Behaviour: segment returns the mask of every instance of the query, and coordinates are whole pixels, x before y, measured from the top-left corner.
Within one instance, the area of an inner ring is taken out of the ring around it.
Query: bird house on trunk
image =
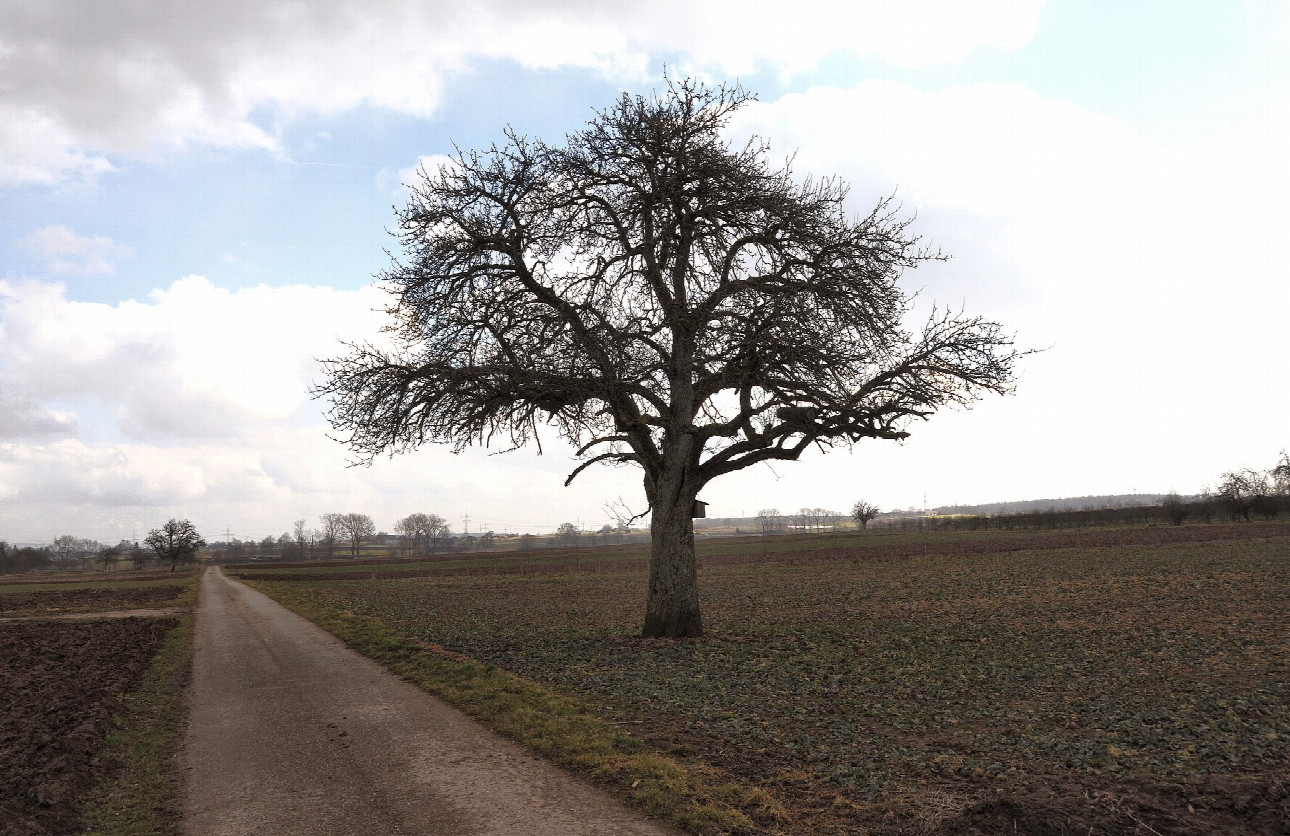
[[[697,499],[693,502],[691,514],[692,518],[706,518],[706,508],[708,503]]]

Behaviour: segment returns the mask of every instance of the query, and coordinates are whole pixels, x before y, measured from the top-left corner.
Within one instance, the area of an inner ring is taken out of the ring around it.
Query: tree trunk
[[[655,504],[652,510],[648,593],[643,637],[695,638],[702,635],[698,590],[691,501],[684,501],[678,506],[666,504]]]

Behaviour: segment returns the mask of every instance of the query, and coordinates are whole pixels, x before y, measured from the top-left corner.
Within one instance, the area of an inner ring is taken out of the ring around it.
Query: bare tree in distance
[[[1190,516],[1191,512],[1187,502],[1174,490],[1162,497],[1161,505],[1173,526],[1180,526]]]
[[[837,179],[798,180],[789,167],[772,167],[765,142],[732,147],[722,134],[733,113],[753,98],[740,88],[673,80],[654,97],[625,95],[559,146],[507,132],[505,144],[483,153],[460,152],[451,165],[424,174],[398,218],[404,258],[380,276],[392,295],[394,350],[351,344],[348,355],[325,362],[326,379],[314,392],[333,401],[327,417],[362,462],[436,442],[464,447],[499,440],[515,448],[537,439],[539,426],[551,426],[582,458],[565,483],[593,464],[631,464],[642,469],[652,536],[643,635],[682,637],[702,634],[692,511],[700,490],[712,480],[758,463],[798,459],[809,447],[846,447],[866,438],[903,440],[914,421],[990,393],[1010,392],[1017,351],[998,323],[935,310],[919,332],[903,326],[913,304],[897,282],[904,270],[941,256],[923,248],[887,198],[861,216],[846,207],[847,187]]]
[[[50,548],[57,561],[65,566],[75,561],[80,561],[82,569],[86,567],[91,558],[97,554],[104,545],[92,539],[77,537],[70,535],[60,535],[52,541]]]
[[[863,500],[856,502],[853,506],[851,514],[853,519],[859,524],[862,529],[867,529],[867,524],[877,516],[880,512],[878,507]]]
[[[424,514],[412,514],[395,522],[393,531],[402,538],[409,554],[415,554],[422,553],[425,548],[423,541],[422,527],[419,523],[419,517],[424,517]]]
[[[178,520],[172,518],[160,528],[150,531],[144,542],[153,552],[160,563],[169,562],[171,572],[175,571],[180,562],[188,563],[194,560],[198,551],[206,545],[191,522],[186,519]]]
[[[374,522],[369,515],[358,513],[348,513],[340,515],[340,523],[341,531],[350,542],[351,550],[351,557],[358,558],[362,541],[373,536],[376,532]]]
[[[1278,462],[1269,473],[1272,489],[1284,501],[1290,498],[1290,455],[1283,449]]]
[[[105,571],[112,569],[121,553],[120,549],[115,546],[102,546],[98,553],[98,559]]]
[[[395,523],[395,532],[409,540],[412,544],[413,551],[420,549],[422,553],[436,553],[439,545],[450,533],[450,528],[442,517],[435,514],[413,513]]]
[[[764,535],[780,533],[784,530],[784,523],[783,518],[777,509],[762,509],[757,516],[757,520],[760,531]]]
[[[557,529],[555,535],[556,543],[561,546],[569,547],[576,546],[580,543],[582,534],[579,528],[573,523],[566,522],[560,525]]]
[[[314,559],[313,550],[316,540],[315,533],[307,529],[307,520],[299,519],[293,522],[292,536],[298,553],[305,559]]]
[[[335,547],[336,543],[344,532],[343,525],[343,514],[335,513],[328,513],[320,516],[320,532],[322,544],[326,546],[328,559],[334,559]]]
[[[135,543],[127,550],[133,569],[140,570],[147,566],[148,559],[148,555],[146,550],[142,548],[139,544]]]
[[[1268,492],[1267,478],[1263,473],[1249,469],[1224,473],[1215,492],[1220,502],[1229,512],[1233,518],[1239,517],[1248,522],[1251,518],[1251,512],[1257,509],[1260,501]]]

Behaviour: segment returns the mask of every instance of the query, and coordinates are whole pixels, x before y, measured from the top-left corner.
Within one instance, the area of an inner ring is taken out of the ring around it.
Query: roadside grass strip
[[[381,621],[331,607],[310,594],[279,582],[245,581],[340,638],[351,648],[385,665],[388,669],[457,707],[496,732],[532,748],[554,762],[570,768],[628,799],[654,818],[697,833],[774,832],[787,815],[778,800],[764,789],[743,785],[712,765],[690,761],[685,763],[651,750],[615,723],[599,718],[575,699],[554,692],[526,678],[405,635]]]

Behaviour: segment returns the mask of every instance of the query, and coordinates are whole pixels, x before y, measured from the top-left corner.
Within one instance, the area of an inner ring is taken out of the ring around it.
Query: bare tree
[[[852,512],[852,518],[860,525],[862,529],[866,529],[868,522],[874,519],[880,512],[879,507],[862,500],[857,502],[853,505]]]
[[[312,533],[306,528],[307,522],[305,519],[298,519],[293,524],[293,528],[292,537],[294,541],[297,552],[302,559],[311,559],[313,556],[312,552],[314,543]]]
[[[53,540],[50,547],[56,561],[65,567],[75,561],[79,561],[82,569],[86,567],[90,559],[98,554],[103,545],[93,539],[77,537],[70,535],[60,535]]]
[[[395,531],[409,541],[413,551],[435,553],[443,539],[450,533],[450,529],[443,518],[435,514],[413,513],[395,523]]]
[[[153,530],[149,533],[144,542],[155,554],[158,562],[169,562],[173,573],[180,562],[189,562],[194,560],[198,551],[206,545],[191,522],[186,519],[182,520],[171,519],[159,529]]]
[[[1273,488],[1278,494],[1285,495],[1290,495],[1290,455],[1284,450],[1282,450],[1277,464],[1270,472]]]
[[[369,515],[358,513],[346,513],[341,516],[341,530],[350,542],[351,550],[351,556],[355,558],[359,557],[360,547],[363,540],[372,536],[376,533],[374,522]]]
[[[121,553],[120,548],[113,546],[102,546],[98,553],[98,560],[105,571],[112,569]]]
[[[1180,526],[1190,516],[1191,510],[1185,500],[1174,490],[1162,497],[1161,506],[1166,515],[1174,526]]]
[[[402,538],[409,554],[416,554],[421,552],[425,549],[422,540],[422,529],[418,518],[426,516],[423,514],[412,514],[402,519],[397,520],[394,526],[394,532]]]
[[[557,545],[569,547],[576,546],[580,543],[582,534],[580,530],[575,524],[566,522],[560,525],[556,532],[556,541]]]
[[[652,525],[644,635],[696,636],[702,633],[691,512],[700,490],[713,479],[762,462],[798,459],[808,447],[848,446],[865,438],[904,439],[912,422],[985,393],[1010,391],[1017,352],[999,324],[937,310],[918,333],[903,326],[912,302],[897,283],[902,271],[933,258],[886,199],[858,217],[846,205],[847,187],[835,179],[797,181],[788,167],[775,168],[762,141],[733,148],[721,134],[733,113],[752,98],[741,89],[682,80],[654,97],[624,96],[559,147],[508,132],[504,147],[459,154],[452,164],[424,174],[398,218],[405,258],[381,276],[392,294],[394,351],[361,344],[325,364],[327,378],[314,393],[332,398],[329,420],[363,461],[433,442],[463,447],[500,438],[517,447],[536,438],[539,425],[549,425],[576,447],[581,461],[565,482],[596,462],[640,466]]]
[[[758,514],[757,519],[760,530],[763,535],[773,534],[782,532],[784,528],[784,522],[782,517],[777,509],[763,509]]]
[[[277,550],[282,559],[290,561],[297,561],[303,559],[304,555],[303,548],[292,533],[285,532],[277,538]]]
[[[328,513],[320,516],[320,539],[322,544],[326,546],[328,559],[334,559],[335,547],[336,543],[343,533],[343,526],[342,522],[344,515],[337,513]]]
[[[443,518],[434,514],[429,514],[425,529],[431,553],[437,552],[439,545],[447,540],[451,535],[451,528]]]
[[[1290,513],[1290,455],[1283,449],[1278,463],[1268,472],[1272,496],[1269,497],[1269,502],[1278,510]]]
[[[1251,518],[1251,512],[1258,508],[1260,500],[1268,494],[1267,478],[1263,473],[1248,469],[1224,473],[1215,493],[1219,501],[1229,512],[1234,519],[1239,517],[1248,522]]]

